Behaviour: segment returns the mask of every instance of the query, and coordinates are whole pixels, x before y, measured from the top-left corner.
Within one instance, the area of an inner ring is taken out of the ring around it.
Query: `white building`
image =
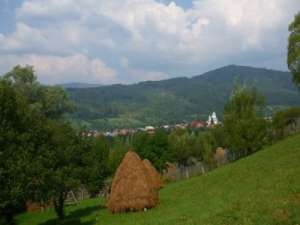
[[[219,121],[215,112],[214,112],[210,115],[209,116],[207,122],[207,126],[209,127],[214,126],[219,124]]]
[[[153,134],[155,132],[155,128],[152,126],[146,126],[145,129],[146,132],[150,134]]]
[[[211,117],[213,121],[213,122],[215,125],[219,124],[219,122],[215,112],[213,112]]]
[[[212,122],[212,119],[210,114],[207,121],[207,126],[211,126]]]

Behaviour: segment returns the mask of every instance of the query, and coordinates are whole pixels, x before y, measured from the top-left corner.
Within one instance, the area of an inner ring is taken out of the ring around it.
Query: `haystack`
[[[117,170],[112,184],[111,193],[108,202],[107,206],[112,213],[124,212],[131,211],[138,211],[143,210],[146,208],[152,208],[158,204],[158,192],[154,188],[150,177],[146,169],[139,156],[133,151],[128,151]]]
[[[152,183],[154,189],[158,190],[162,187],[162,183],[160,174],[159,173],[156,169],[151,163],[148,159],[144,159],[143,162],[144,165],[147,170],[148,174],[148,175],[151,179]]]
[[[218,147],[214,156],[216,162],[218,166],[220,166],[226,164],[227,158],[226,154],[226,150],[220,147]]]

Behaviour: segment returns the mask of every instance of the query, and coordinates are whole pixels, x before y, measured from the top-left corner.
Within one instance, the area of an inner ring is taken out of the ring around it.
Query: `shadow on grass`
[[[96,211],[104,208],[106,208],[100,205],[99,205],[97,206],[92,206],[80,209],[75,210],[71,212],[66,215],[65,219],[61,221],[59,219],[55,219],[49,220],[43,223],[39,224],[40,225],[94,225],[96,222],[96,217],[88,219],[87,221],[83,222],[81,222],[81,218],[86,217],[87,217]]]

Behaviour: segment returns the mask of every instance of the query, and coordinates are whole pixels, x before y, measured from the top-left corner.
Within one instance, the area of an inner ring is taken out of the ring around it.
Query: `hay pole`
[[[70,191],[72,197],[76,205],[77,203],[78,205],[78,201],[73,191]]]

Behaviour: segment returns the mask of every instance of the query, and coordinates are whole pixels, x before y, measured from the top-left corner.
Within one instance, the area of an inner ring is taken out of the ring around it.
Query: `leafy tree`
[[[108,145],[101,136],[93,140],[89,140],[71,127],[69,123],[61,120],[47,120],[45,133],[47,137],[47,141],[42,149],[34,159],[33,168],[30,174],[32,178],[31,183],[31,189],[35,191],[31,192],[32,199],[43,203],[52,201],[56,213],[59,219],[64,219],[64,207],[65,201],[70,191],[78,190],[78,188],[82,186],[86,187],[92,197],[95,196],[102,186],[105,179],[108,173],[107,165],[108,155]]]
[[[300,85],[300,11],[295,17],[294,21],[290,24],[289,29],[290,33],[288,45],[288,56],[287,61],[288,67],[292,74],[294,83],[298,86]]]
[[[13,224],[13,216],[26,197],[26,185],[28,179],[24,171],[27,166],[28,160],[27,162],[29,152],[34,147],[34,143],[36,140],[31,131],[35,126],[36,121],[34,116],[30,110],[23,96],[22,96],[13,89],[9,83],[2,80],[0,80],[0,187],[0,210],[1,216],[5,217],[7,224]]]
[[[263,116],[264,102],[263,97],[259,95],[254,88],[245,87],[243,86],[237,85],[234,90],[232,95],[229,101],[226,105],[224,111],[224,131],[226,135],[227,143],[228,147],[236,153],[238,157],[244,156],[254,152],[260,149],[266,143],[268,134],[267,123]]]
[[[19,66],[14,67],[11,71],[7,73],[3,76],[3,80],[4,80],[12,84],[12,86],[26,98],[31,107],[43,114],[48,118],[53,119],[57,119],[61,118],[64,114],[68,112],[72,112],[74,108],[70,102],[65,92],[61,87],[55,86],[45,86],[40,84],[37,80],[37,78],[34,73],[33,67],[29,66],[22,67],[18,65]]]
[[[132,145],[134,150],[139,154],[141,158],[150,160],[157,169],[161,171],[165,166],[165,163],[169,160],[170,156],[168,146],[168,137],[167,133],[163,130],[161,129],[157,129],[154,134],[149,134],[145,132],[140,132],[135,135],[132,140]]]
[[[34,166],[31,173],[35,173],[34,180],[31,181],[32,189],[34,190],[31,195],[35,198],[32,200],[37,200],[41,202],[47,202],[52,201],[56,212],[60,219],[64,219],[64,203],[70,190],[76,190],[85,180],[84,171],[91,167],[90,162],[84,160],[86,155],[89,154],[90,148],[79,134],[75,132],[73,128],[66,122],[51,120],[47,120],[47,141],[44,147],[34,159]]]
[[[196,139],[194,135],[190,135],[186,130],[182,130],[178,129],[180,130],[175,130],[170,133],[168,140],[169,146],[172,156],[173,160],[178,163],[182,170],[185,170],[186,175],[187,179],[189,177],[189,173],[188,172],[187,167],[190,163],[189,159],[192,157],[197,155],[196,147]]]
[[[69,100],[66,93],[61,87],[55,86],[42,86],[41,93],[42,91],[40,98],[41,96],[40,103],[41,111],[44,113],[47,118],[55,119],[59,119],[67,113],[73,112],[74,111],[74,107],[72,103]]]
[[[211,133],[215,141],[215,145],[216,149],[218,147],[225,147],[226,145],[226,135],[224,131],[224,127],[221,125],[216,127],[215,128],[210,130]]]
[[[218,147],[216,139],[214,134],[213,131],[207,131],[199,134],[196,141],[198,153],[198,158],[200,158],[204,162],[209,165],[211,165],[214,163],[213,160],[213,156],[217,147]]]
[[[91,146],[89,151],[87,151],[84,157],[85,164],[90,165],[90,166],[84,170],[84,182],[85,186],[92,197],[95,197],[96,195],[103,186],[103,183],[106,178],[109,174],[109,162],[108,164],[109,157],[109,153],[110,147],[107,139],[103,136],[99,136],[90,140],[89,141]]]
[[[129,146],[125,143],[124,142],[121,138],[117,137],[113,140],[112,146],[109,152],[108,166],[110,174],[111,175],[113,175],[117,169],[122,160],[124,156],[127,152],[129,150]]]
[[[95,183],[99,183],[99,177],[95,182],[93,177],[94,173],[89,174],[90,176],[88,180],[83,172],[87,171],[98,172],[100,165],[94,166],[99,162],[97,158],[100,153],[95,150],[98,145],[94,148],[77,132],[64,119],[64,113],[68,112],[71,108],[64,91],[61,88],[44,86],[38,83],[32,67],[23,67],[17,66],[0,80],[0,162],[0,180],[1,184],[0,195],[0,214],[6,217],[7,223],[13,223],[13,216],[18,206],[24,203],[28,199],[45,203],[52,200],[56,212],[59,218],[64,218],[64,202],[69,191],[75,189],[82,184],[90,185],[92,179]]]

